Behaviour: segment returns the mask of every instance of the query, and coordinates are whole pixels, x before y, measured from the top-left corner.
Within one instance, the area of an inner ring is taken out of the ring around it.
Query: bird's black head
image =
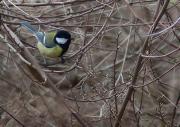
[[[59,30],[61,31],[58,31],[54,38],[54,42],[59,45],[59,46],[63,48],[63,49],[65,53],[68,49],[71,42],[71,36],[69,32],[63,30]]]

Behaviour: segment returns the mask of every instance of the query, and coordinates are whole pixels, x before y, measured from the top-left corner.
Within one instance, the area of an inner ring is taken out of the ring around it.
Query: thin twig
[[[180,101],[180,92],[176,102],[176,105],[173,110],[173,114],[171,122],[171,127],[174,127],[174,121],[176,114],[177,109],[179,101]]]
[[[10,113],[1,106],[0,105],[0,109],[1,109],[5,112],[12,118],[20,125],[23,127],[27,127],[25,125],[16,118]]]
[[[114,127],[119,127],[121,120],[125,111],[127,105],[129,101],[134,90],[133,86],[136,84],[137,78],[140,70],[142,66],[142,62],[143,58],[139,55],[137,63],[135,69],[134,75],[132,80],[131,85],[128,90],[127,94],[122,105],[120,112],[119,111],[118,116],[114,125]],[[151,27],[149,31],[149,34],[151,34],[155,29],[158,23],[162,17],[165,12],[165,10],[167,7],[170,1],[171,0],[166,0],[161,11],[159,13],[156,19]],[[141,54],[144,54],[147,48],[149,40],[149,37],[147,37],[145,41],[142,49]]]

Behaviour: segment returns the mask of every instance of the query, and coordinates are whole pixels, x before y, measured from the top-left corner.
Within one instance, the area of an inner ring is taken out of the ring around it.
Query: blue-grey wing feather
[[[44,32],[39,32],[38,29],[37,29],[30,24],[30,23],[26,21],[22,21],[21,23],[20,21],[21,26],[25,27],[25,28],[35,36],[38,41],[39,42],[40,42],[45,46],[48,48],[51,48],[55,46],[56,45],[53,41],[55,40],[47,40],[47,38]]]
[[[44,32],[36,32],[35,35],[36,39],[40,42],[44,44],[45,44],[44,41],[45,36]]]
[[[38,31],[38,29],[37,29],[30,24],[30,23],[26,21],[22,21],[21,23],[20,21],[21,26],[25,27],[27,30],[33,34],[37,33]]]

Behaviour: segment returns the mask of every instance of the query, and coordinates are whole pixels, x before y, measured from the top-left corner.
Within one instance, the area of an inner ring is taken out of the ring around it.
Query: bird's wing
[[[38,29],[33,26],[28,22],[27,21],[24,21],[20,22],[21,26],[25,27],[25,28],[35,36],[38,42],[42,43],[45,47],[50,48],[54,47],[55,45],[56,47],[56,43],[54,42],[54,38],[56,34],[56,31],[46,32],[48,33],[44,32],[39,32]]]
[[[43,45],[44,45],[48,48],[51,48],[57,45],[54,41],[55,35],[56,35],[56,31],[52,31],[50,32],[46,32],[45,35],[45,39]]]
[[[28,31],[34,35],[38,41],[39,42],[43,43],[45,40],[45,33],[43,32],[39,32],[37,28],[33,26],[28,22],[27,21],[23,21],[19,23],[21,24],[21,26],[25,27]]]
[[[40,43],[45,44],[45,40],[46,36],[45,38],[45,32],[36,32],[34,35],[38,41],[38,42],[42,42]]]
[[[20,21],[21,26],[25,27],[27,30],[33,34],[37,33],[38,31],[38,29],[37,29],[30,24],[30,23],[26,21],[22,21],[21,23]]]

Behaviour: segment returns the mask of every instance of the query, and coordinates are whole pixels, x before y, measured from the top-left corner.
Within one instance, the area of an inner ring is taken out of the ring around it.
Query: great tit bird
[[[47,32],[41,32],[30,24],[29,22],[24,21],[20,23],[21,25],[22,26],[23,26],[36,37],[37,41],[37,47],[40,53],[44,56],[50,57],[53,58],[60,57],[62,61],[63,62],[64,62],[63,55],[68,49],[71,42],[71,36],[69,32],[62,30]]]

